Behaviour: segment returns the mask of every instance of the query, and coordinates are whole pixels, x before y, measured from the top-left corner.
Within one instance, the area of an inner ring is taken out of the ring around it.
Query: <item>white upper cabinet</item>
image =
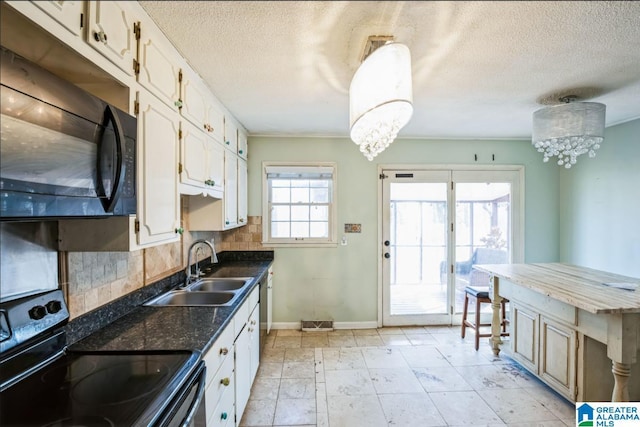
[[[248,150],[248,146],[247,135],[242,129],[238,128],[238,150],[237,150],[239,158],[247,159]]]
[[[218,198],[222,198],[224,189],[224,173],[223,169],[224,161],[224,150],[220,144],[188,122],[182,120],[181,125],[180,154],[180,193],[190,195],[196,195],[200,194]]]
[[[225,150],[225,163],[224,167],[225,171],[225,195],[224,199],[225,211],[225,221],[223,227],[224,229],[233,228],[238,225],[238,204],[237,206],[238,196],[237,188],[238,182],[238,159],[235,154]]]
[[[247,211],[248,189],[248,185],[247,180],[248,176],[247,171],[247,162],[243,159],[238,159],[238,164],[237,171],[238,169],[237,182],[237,217],[238,225],[242,226],[247,224]]]
[[[65,28],[75,35],[80,36],[82,32],[83,20],[83,16],[85,5],[85,1],[34,1],[33,3],[48,14]]]
[[[127,1],[88,1],[88,27],[87,42],[95,49],[110,60],[128,75],[134,75],[134,60],[136,56],[137,45],[134,30],[134,24],[138,21]]]
[[[180,222],[178,180],[178,170],[179,122],[177,114],[169,108],[144,91],[140,91],[138,100],[139,104],[138,121],[138,154],[139,179],[138,186],[138,218],[139,222],[138,243],[144,245],[162,242],[177,241],[181,233]]]
[[[184,70],[182,80],[182,89],[181,98],[182,100],[181,113],[183,117],[190,121],[200,129],[209,133],[213,133],[216,129],[209,121],[209,111],[211,107],[209,91],[204,83],[194,71],[190,70]]]
[[[237,153],[238,145],[238,127],[234,121],[230,117],[225,117],[224,126],[224,144],[227,149],[231,150],[234,154]]]
[[[180,83],[182,58],[157,27],[142,21],[136,25],[136,36],[140,38],[136,71],[138,82],[172,108],[177,111],[182,103],[180,99]]]

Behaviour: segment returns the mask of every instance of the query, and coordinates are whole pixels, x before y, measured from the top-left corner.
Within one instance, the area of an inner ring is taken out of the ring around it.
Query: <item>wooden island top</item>
[[[542,263],[538,264],[505,264],[475,265],[474,268],[543,294],[557,300],[571,305],[594,314],[613,313],[640,313],[640,279],[563,263]],[[620,289],[605,285],[602,283],[627,283],[639,285],[635,291]]]

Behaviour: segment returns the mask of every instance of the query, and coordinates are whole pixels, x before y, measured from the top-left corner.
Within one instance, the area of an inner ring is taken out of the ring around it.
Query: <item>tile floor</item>
[[[466,339],[461,339],[459,327],[412,327],[357,330],[338,330],[330,332],[304,332],[293,330],[275,330],[268,338],[248,404],[240,426],[328,426],[335,427],[420,426],[538,426],[553,427],[575,426],[575,406],[562,398],[503,354],[495,361],[486,338],[482,340],[480,350],[476,352],[473,347],[473,331],[469,331]]]

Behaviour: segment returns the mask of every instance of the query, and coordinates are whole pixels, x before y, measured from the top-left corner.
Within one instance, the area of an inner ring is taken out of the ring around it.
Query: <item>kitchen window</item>
[[[293,164],[263,163],[263,186],[264,190],[263,205],[263,244],[271,246],[313,246],[336,245],[336,207],[335,202],[336,180],[336,165],[332,163],[299,163]]]

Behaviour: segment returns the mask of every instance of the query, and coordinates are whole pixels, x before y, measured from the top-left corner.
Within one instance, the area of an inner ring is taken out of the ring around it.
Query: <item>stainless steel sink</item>
[[[192,292],[184,290],[173,290],[165,293],[151,300],[144,304],[146,306],[228,306],[232,304],[238,294],[233,292]]]
[[[197,281],[185,288],[189,291],[194,292],[239,291],[253,279],[250,277],[245,277],[243,278],[204,278]]]

